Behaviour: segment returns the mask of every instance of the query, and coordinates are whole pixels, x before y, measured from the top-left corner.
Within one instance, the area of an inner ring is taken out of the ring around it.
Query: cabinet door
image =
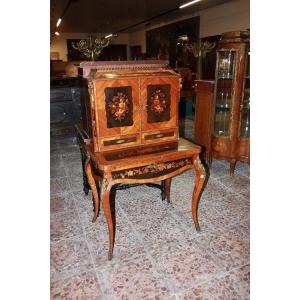
[[[230,134],[230,121],[232,110],[234,94],[234,89],[236,78],[237,51],[233,50],[218,50],[217,53],[216,83],[215,90],[215,111],[214,126],[214,130],[213,134],[216,136],[223,136],[228,137]]]
[[[102,137],[109,136],[136,133],[140,130],[139,117],[139,104],[138,81],[135,79],[111,79],[109,80],[99,80],[95,82],[95,107],[96,113],[97,133],[98,137]]]
[[[179,94],[179,81],[178,77],[156,77],[154,78],[147,78],[141,80],[141,100],[142,108],[141,113],[142,117],[141,121],[142,127],[142,131],[166,128],[172,128],[177,126],[177,121]]]
[[[246,63],[246,69],[244,77],[244,89],[242,95],[242,99],[240,107],[240,123],[239,134],[240,138],[249,138],[250,136],[250,53],[248,49],[247,48],[246,55],[247,58]]]

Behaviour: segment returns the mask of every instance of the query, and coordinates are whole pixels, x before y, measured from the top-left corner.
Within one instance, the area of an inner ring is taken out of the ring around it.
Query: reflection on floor
[[[117,192],[116,197],[117,231],[113,261],[107,261],[108,237],[106,223],[102,210],[95,224],[91,222],[92,212],[92,202],[91,193],[86,197],[82,191],[82,181],[80,153],[74,138],[51,139],[51,299],[229,299],[249,299],[249,166],[238,163],[235,177],[230,177],[227,163],[220,161],[213,162],[208,183],[200,201],[199,210],[199,219],[201,226],[201,234],[195,231],[191,216],[191,199],[194,177],[193,171],[189,171],[172,179],[171,196],[171,204],[161,200],[159,191],[145,185]]]

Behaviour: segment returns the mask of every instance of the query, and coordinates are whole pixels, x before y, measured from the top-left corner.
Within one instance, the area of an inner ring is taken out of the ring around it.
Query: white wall
[[[67,61],[67,39],[81,39],[86,38],[91,34],[87,33],[61,33],[61,35],[59,36],[55,36],[52,43],[50,47],[50,51],[53,52],[59,52],[60,57],[63,61]],[[117,38],[113,38],[111,42],[111,44],[126,44],[127,46],[127,60],[129,56],[129,35],[126,33],[121,33]],[[92,34],[95,35],[103,37],[109,33],[100,33],[98,34]]]

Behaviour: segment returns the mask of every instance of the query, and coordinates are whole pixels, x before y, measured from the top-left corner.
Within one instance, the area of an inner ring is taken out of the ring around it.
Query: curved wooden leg
[[[88,195],[90,187],[88,181],[86,172],[85,167],[86,156],[83,151],[81,145],[80,147],[81,158],[82,166],[82,172],[83,186],[83,190],[86,196],[87,195]]]
[[[109,245],[108,260],[111,260],[113,255],[114,242],[115,238],[115,224],[114,219],[112,213],[111,205],[110,201],[110,197],[111,185],[109,185],[107,180],[104,176],[102,184],[101,193],[103,208],[104,212],[107,222],[109,234]]]
[[[165,180],[162,180],[161,185],[161,193],[162,201],[164,201],[166,197],[166,187]]]
[[[237,161],[236,160],[232,160],[231,162],[230,160],[230,175],[233,176],[235,169],[235,168]]]
[[[165,180],[165,186],[166,194],[167,202],[170,203],[170,197],[171,181],[173,179],[169,178]]]
[[[196,173],[195,180],[195,184],[193,193],[192,204],[192,217],[197,231],[200,231],[200,227],[198,221],[198,206],[200,198],[201,193],[203,189],[206,176],[206,172],[204,167],[200,161],[199,157],[197,157],[194,161],[195,175]]]
[[[99,195],[97,189],[96,183],[92,172],[92,166],[91,168],[90,158],[87,158],[86,162],[85,163],[85,169],[88,181],[92,191],[94,203],[94,215],[92,221],[93,222],[95,222],[99,214],[100,204],[100,200]]]

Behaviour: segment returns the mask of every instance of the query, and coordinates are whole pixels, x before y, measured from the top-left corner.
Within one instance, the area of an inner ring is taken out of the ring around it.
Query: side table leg
[[[235,168],[237,161],[235,160],[231,160],[230,163],[230,176],[233,176],[234,174]]]
[[[83,186],[83,190],[86,195],[88,195],[90,187],[89,186],[89,185],[86,172],[85,167],[86,156],[85,156],[83,151],[81,146],[80,148],[81,156],[82,166],[82,170]]]
[[[90,157],[89,159],[88,157],[85,163],[85,170],[89,184],[91,188],[93,196],[94,204],[94,215],[92,221],[93,222],[95,222],[99,214],[100,204],[100,200],[99,195],[97,189],[96,183],[92,173],[92,169],[90,161]]]
[[[108,260],[111,260],[113,256],[113,252],[115,236],[115,225],[111,207],[110,198],[111,185],[108,182],[107,178],[105,177],[104,176],[102,183],[101,194],[103,207],[105,216],[107,221],[109,234],[109,245]]]
[[[165,180],[165,188],[166,192],[167,202],[170,203],[170,198],[171,182],[172,178],[169,178]]]
[[[198,206],[200,198],[201,193],[203,189],[206,176],[206,172],[204,167],[200,161],[199,157],[197,156],[198,157],[194,160],[195,174],[196,174],[195,179],[195,184],[193,193],[192,204],[192,217],[197,231],[200,231],[200,227],[198,221]]]
[[[162,201],[164,201],[166,197],[166,185],[165,180],[162,180],[161,185],[161,193]]]

